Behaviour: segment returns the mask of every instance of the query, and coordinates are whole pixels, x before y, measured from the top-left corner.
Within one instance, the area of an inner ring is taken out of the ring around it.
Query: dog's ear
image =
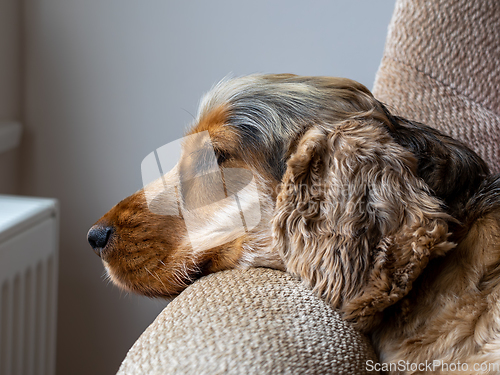
[[[442,255],[455,245],[448,241],[448,217],[443,211],[439,200],[431,196],[425,183],[415,175],[416,161],[411,153],[395,143],[380,124],[366,120],[350,120],[333,127],[313,127],[302,136],[288,162],[278,196],[273,224],[273,242],[283,258],[288,271],[298,276],[334,307],[340,308],[345,319],[351,321],[361,330],[367,332],[376,324],[383,310],[403,297],[411,290],[412,284],[432,257]]]

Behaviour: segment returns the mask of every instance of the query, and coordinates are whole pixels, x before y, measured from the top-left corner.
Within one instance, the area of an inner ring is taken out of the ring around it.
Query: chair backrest
[[[500,173],[500,2],[496,0],[458,0],[454,1],[442,0],[423,1],[417,0],[397,0],[389,30],[383,59],[376,78],[373,91],[377,98],[387,104],[401,116],[430,125],[463,142],[477,152],[488,164],[493,173]]]

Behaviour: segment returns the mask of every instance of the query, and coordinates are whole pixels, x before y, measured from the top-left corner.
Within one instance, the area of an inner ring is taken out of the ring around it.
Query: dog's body
[[[500,354],[500,179],[497,175],[486,179],[464,209],[467,214],[459,238],[457,247],[449,251],[445,256],[433,260],[421,274],[406,297],[386,310],[382,321],[371,335],[383,362],[395,362],[403,359],[412,363],[425,363],[425,361],[440,361],[447,365],[462,363],[461,370],[454,369],[448,373],[473,374],[486,373],[499,374]]]
[[[221,82],[203,99],[198,117],[189,134],[208,131],[221,170],[228,168],[246,168],[252,172],[260,192],[261,222],[241,237],[203,251],[193,251],[182,216],[159,216],[149,210],[142,190],[116,205],[89,231],[89,241],[103,261],[112,280],[123,288],[151,296],[173,296],[202,275],[229,268],[263,266],[285,270],[298,276],[359,329],[370,334],[382,361],[466,363],[473,374],[473,363],[500,363],[500,178],[491,176],[485,163],[467,147],[433,129],[392,115],[364,86],[346,79],[284,75],[256,75]],[[200,157],[187,142],[178,166],[148,188],[161,190],[165,183],[187,180],[196,175]],[[188,199],[195,199],[203,185],[189,186],[181,183],[182,200],[174,194],[164,194],[160,204],[181,206]],[[222,212],[204,212],[213,219],[196,229],[197,238],[209,238]]]

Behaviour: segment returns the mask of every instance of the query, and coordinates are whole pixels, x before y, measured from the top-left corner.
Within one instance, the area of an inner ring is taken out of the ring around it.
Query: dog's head
[[[286,270],[300,277],[330,303],[344,311],[344,315],[366,330],[372,327],[379,312],[403,297],[431,258],[443,254],[453,246],[447,239],[449,214],[458,215],[468,191],[475,188],[488,168],[470,149],[430,129],[392,116],[363,85],[347,79],[285,75],[254,75],[221,81],[202,100],[198,116],[188,135],[206,134],[206,136],[186,137],[178,164],[156,181],[116,205],[89,230],[89,241],[102,260],[112,280],[123,288],[151,296],[173,296],[202,275],[225,269],[246,266],[265,266]],[[230,217],[237,220],[247,209],[259,209],[259,219],[236,236],[221,229]],[[236,202],[224,199],[238,191]],[[222,188],[226,196],[217,197]]]

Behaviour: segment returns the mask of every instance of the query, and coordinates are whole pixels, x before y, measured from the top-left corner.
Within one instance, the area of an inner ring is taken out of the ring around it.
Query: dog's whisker
[[[166,286],[161,279],[157,273],[153,271],[153,272],[149,270],[145,265],[144,268],[153,278],[154,278],[160,282],[165,290],[167,289]]]
[[[196,118],[191,112],[184,108],[181,108],[181,109],[192,117],[193,121],[197,120],[196,119]]]

